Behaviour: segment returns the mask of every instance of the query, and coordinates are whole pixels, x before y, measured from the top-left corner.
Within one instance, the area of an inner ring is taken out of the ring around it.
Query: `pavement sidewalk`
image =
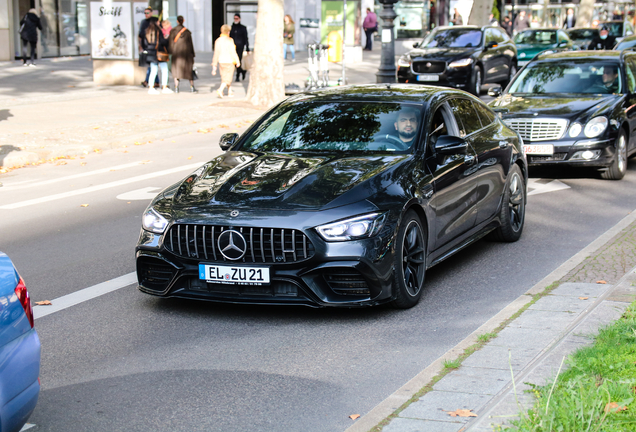
[[[524,383],[543,385],[555,378],[563,360],[576,350],[592,343],[599,328],[615,321],[636,298],[636,211],[627,217],[545,278],[380,404],[350,427],[347,432],[375,431],[394,432],[482,432],[503,430],[519,413],[533,407],[534,395],[524,392],[532,387]],[[462,360],[459,368],[444,375],[444,361]],[[479,336],[493,333],[497,334],[483,346],[475,351]],[[477,417],[454,417],[448,414],[460,409],[472,411]]]
[[[150,95],[140,86],[99,86],[92,82],[92,63],[89,57],[71,57],[40,60],[37,67],[22,67],[20,61],[0,62],[0,168],[7,169],[126,146],[145,144],[157,139],[223,127],[230,131],[255,119],[264,112],[243,101],[250,80],[233,83],[234,97],[219,99],[215,92],[220,83],[220,77],[211,75],[211,53],[197,53],[196,62],[200,79],[194,82],[200,93],[191,93],[188,81],[180,83],[180,94]],[[380,59],[379,47],[374,51],[364,53],[362,62],[347,64],[346,75],[349,84],[375,83]],[[284,83],[297,85],[302,89],[308,76],[307,52],[297,52],[296,61],[286,60],[284,70]],[[338,63],[330,63],[330,80],[335,81],[342,76],[342,66]]]

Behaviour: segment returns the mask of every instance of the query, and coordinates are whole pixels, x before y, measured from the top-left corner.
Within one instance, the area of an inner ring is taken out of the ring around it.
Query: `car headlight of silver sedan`
[[[371,237],[377,234],[383,226],[386,220],[386,213],[371,213],[369,214],[347,219],[316,227],[319,234],[327,241],[341,241],[354,240]]]
[[[596,117],[588,121],[584,129],[584,133],[587,138],[594,138],[599,136],[607,129],[608,123],[608,119],[605,117]]]
[[[168,225],[168,221],[151,207],[143,214],[142,221],[142,225],[145,230],[158,234],[163,234],[163,233]]]

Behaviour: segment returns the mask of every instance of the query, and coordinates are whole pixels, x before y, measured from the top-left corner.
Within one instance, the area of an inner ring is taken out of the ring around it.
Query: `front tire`
[[[426,267],[426,247],[427,239],[421,222],[415,211],[409,210],[402,221],[397,236],[395,250],[393,284],[395,298],[392,302],[393,306],[400,309],[405,309],[413,307],[418,303],[422,293]]]
[[[510,242],[515,242],[521,237],[525,219],[526,195],[526,187],[520,167],[516,164],[511,167],[505,188],[500,216],[501,226],[494,231],[492,235],[493,239],[497,241]]]
[[[627,168],[627,141],[625,132],[622,129],[615,143],[616,152],[614,161],[608,170],[601,173],[601,177],[604,179],[613,180],[621,180],[625,175]]]
[[[503,87],[505,88],[512,80],[516,74],[517,72],[517,65],[516,61],[512,61],[509,68],[509,75],[507,79],[503,83]]]
[[[476,65],[474,68],[471,76],[470,87],[469,91],[476,96],[479,97],[481,93],[481,87],[483,83],[483,73],[480,65]]]

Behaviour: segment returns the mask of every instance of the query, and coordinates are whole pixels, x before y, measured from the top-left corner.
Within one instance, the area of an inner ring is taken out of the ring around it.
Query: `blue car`
[[[6,254],[0,252],[0,432],[18,432],[28,420],[36,405],[40,390],[39,376],[40,366],[40,341],[34,326],[34,317],[29,294],[23,280],[19,275],[12,262]]]

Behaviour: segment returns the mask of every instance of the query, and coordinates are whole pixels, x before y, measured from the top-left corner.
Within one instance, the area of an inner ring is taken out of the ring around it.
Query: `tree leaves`
[[[35,302],[35,305],[52,305],[52,302],[48,300],[43,300],[45,301],[39,301]]]
[[[358,414],[353,414],[348,417],[351,418],[353,420],[355,420],[359,418],[361,416]]]
[[[455,411],[447,411],[448,414],[452,417],[477,417],[477,414],[473,413],[471,409],[458,409]]]

